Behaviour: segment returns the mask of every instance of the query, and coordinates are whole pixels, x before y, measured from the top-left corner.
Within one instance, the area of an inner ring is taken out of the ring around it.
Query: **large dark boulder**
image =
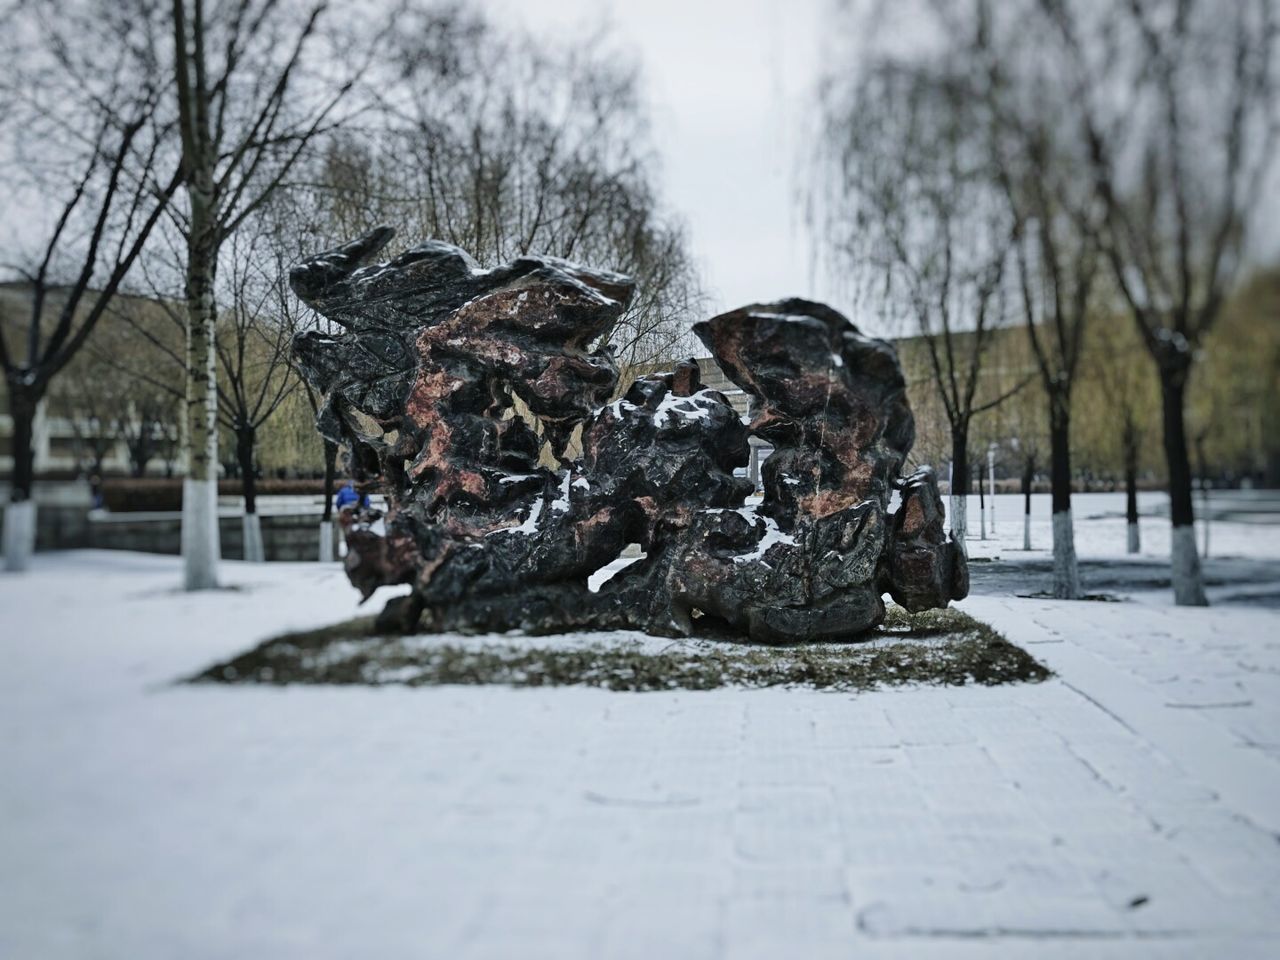
[[[635,290],[631,279],[550,258],[527,257],[484,271],[461,250],[433,240],[383,263],[368,263],[393,236],[383,228],[293,269],[291,286],[303,301],[344,329],[340,334],[303,333],[294,342],[295,357],[310,383],[325,395],[317,426],[326,437],[346,444],[359,486],[387,494],[389,513],[348,518],[348,574],[366,597],[383,584],[409,583],[413,593],[390,605],[382,618],[387,628],[475,631],[633,627],[664,636],[700,630],[699,619],[769,643],[849,637],[876,625],[884,617],[883,593],[912,610],[942,605],[968,592],[964,555],[944,533],[940,500],[932,472],[899,477],[915,435],[901,370],[891,344],[864,336],[832,308],[802,300],[753,305],[696,324],[694,329],[728,376],[752,398],[751,423],[744,425],[726,395],[702,386],[696,362],[638,379],[612,403],[619,373],[610,350],[593,348],[625,312]],[[751,433],[775,448],[762,473],[764,500],[747,506],[752,484],[734,473],[748,462]],[[592,593],[587,579],[635,542],[646,554]],[[575,433],[581,437],[582,456],[566,456]],[[901,507],[890,513],[893,490],[901,489]]]

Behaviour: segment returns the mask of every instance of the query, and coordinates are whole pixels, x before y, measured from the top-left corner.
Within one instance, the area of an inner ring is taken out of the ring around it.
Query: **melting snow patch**
[[[555,500],[551,504],[552,509],[559,513],[567,512],[570,507],[570,492],[571,474],[569,470],[565,468],[563,479],[560,486],[560,496]]]
[[[527,535],[536,532],[537,526],[537,522],[540,516],[543,506],[543,499],[540,497],[535,499],[525,520],[519,527],[515,528],[514,532]]]
[[[771,517],[759,516],[765,525],[765,533],[754,551],[750,554],[739,555],[733,558],[735,563],[742,563],[754,560],[761,560],[768,549],[774,545],[780,543],[796,546],[796,539],[790,534],[783,533]]]
[[[701,395],[701,391],[691,397],[680,397],[670,394],[664,397],[652,416],[655,423],[659,422],[660,418],[669,417],[686,420],[704,420],[710,417],[710,409],[696,402]]]
[[[737,508],[716,508],[705,510],[709,513],[735,512],[753,524],[763,522],[765,526],[764,535],[752,553],[733,557],[734,563],[742,563],[761,559],[769,548],[778,543],[796,546],[795,537],[780,530],[773,518],[757,513],[753,506],[746,506]]]
[[[710,419],[711,409],[705,404],[717,402],[712,396],[702,396],[709,391],[703,390],[689,397],[680,397],[673,394],[667,394],[650,414],[651,421],[658,426],[671,419],[689,421]],[[607,405],[616,417],[622,418],[624,407],[630,410],[640,409],[623,398]]]
[[[543,508],[544,500],[540,495],[532,504],[528,515],[518,527],[506,527],[491,531],[486,535],[490,536],[502,533],[513,533],[527,535],[537,532],[537,523]]]
[[[639,560],[644,559],[643,553],[638,556],[625,558],[620,557],[612,560],[592,573],[588,580],[588,587],[591,593],[597,593],[602,585],[624,569]]]

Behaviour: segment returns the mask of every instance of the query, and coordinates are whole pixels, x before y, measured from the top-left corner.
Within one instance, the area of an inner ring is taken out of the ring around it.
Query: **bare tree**
[[[322,49],[321,22],[327,3],[302,4],[267,0],[226,0],[209,10],[204,0],[172,0],[170,20],[186,205],[179,223],[186,255],[185,268],[188,474],[183,497],[184,584],[189,591],[215,587],[219,552],[216,509],[217,479],[216,272],[223,243],[283,184],[311,144],[342,119],[336,113],[372,57],[370,44],[352,67],[334,48]],[[340,63],[340,76],[321,76],[324,65]],[[312,72],[305,86],[299,79],[305,65]]]
[[[1076,155],[1072,138],[1055,121],[1055,92],[1048,78],[1035,74],[1038,65],[1028,54],[1026,18],[1008,18],[1004,31],[985,0],[975,5],[973,61],[977,71],[973,93],[982,97],[990,112],[992,167],[1013,219],[1013,248],[1017,285],[1030,347],[1048,404],[1054,571],[1053,594],[1060,599],[1078,599],[1080,586],[1071,508],[1072,395],[1078,379],[1086,328],[1096,304],[1098,281],[1103,265],[1097,239],[1099,225],[1094,195],[1077,172],[1085,158]]]
[[[219,311],[215,349],[216,363],[217,425],[233,437],[229,471],[240,478],[244,502],[244,559],[264,560],[256,499],[258,433],[302,382],[291,366],[290,349],[303,310],[287,287],[288,266],[300,240],[285,235],[294,227],[274,217],[278,204],[274,200],[246,221],[222,248],[216,286]],[[165,295],[164,286],[175,265],[166,271],[158,253],[153,252],[142,279],[150,288],[150,296],[118,302],[112,310],[117,326],[125,330],[129,349],[107,351],[104,344],[91,352],[98,365],[127,377],[135,412],[156,411],[185,398],[186,355],[183,350],[187,317],[181,298]],[[140,434],[141,420],[119,429],[141,447],[154,451],[169,436],[153,415],[151,431]]]
[[[1104,209],[1103,252],[1159,375],[1173,534],[1172,579],[1177,604],[1204,605],[1207,601],[1195,542],[1192,478],[1185,420],[1188,383],[1197,352],[1237,279],[1251,228],[1257,223],[1262,182],[1273,161],[1280,93],[1274,57],[1278,35],[1275,5],[1267,0],[1243,0],[1227,5],[1199,0],[1134,0],[1097,7],[1054,0],[1038,0],[1044,16],[1056,27],[1067,70],[1068,108],[1084,140],[1093,186]]]
[[[33,3],[19,7],[5,25],[26,44],[21,57],[13,57],[1,96],[15,156],[6,159],[26,176],[27,193],[9,194],[20,219],[22,200],[57,210],[33,257],[18,249],[11,250],[7,266],[30,286],[30,310],[20,343],[10,343],[0,328],[0,351],[13,427],[14,472],[5,528],[6,568],[23,569],[34,542],[32,426],[38,407],[56,378],[77,355],[120,290],[181,181],[182,172],[167,162],[168,128],[154,71],[157,47],[152,6],[140,0],[116,17],[101,17],[92,5]]]
[[[1148,433],[1149,413],[1158,406],[1154,376],[1147,370],[1134,369],[1132,362],[1135,345],[1130,326],[1120,327],[1121,323],[1128,324],[1128,317],[1104,315],[1098,318],[1096,344],[1092,351],[1090,367],[1091,380],[1099,389],[1112,416],[1107,429],[1113,431],[1119,450],[1126,500],[1127,553],[1134,554],[1141,552],[1141,541],[1137,489],[1143,449]]]
[[[982,151],[983,143],[962,84],[946,63],[906,63],[884,58],[873,63],[851,88],[833,82],[826,87],[823,109],[824,222],[821,229],[839,261],[863,273],[889,316],[906,318],[911,332],[923,340],[935,389],[941,399],[951,434],[951,528],[961,543],[967,528],[965,500],[970,488],[969,434],[975,417],[996,406],[1023,386],[1022,382],[994,392],[983,371],[993,333],[1004,321],[1007,307],[1005,277],[1013,231],[1009,215],[991,181]]]
[[[385,222],[399,225],[402,243],[434,238],[457,244],[489,267],[530,253],[582,260],[630,274],[639,287],[627,311],[596,345],[611,347],[622,369],[618,387],[624,391],[634,376],[689,354],[689,326],[705,303],[683,228],[664,213],[656,189],[637,72],[610,49],[607,36],[596,35],[574,42],[545,44],[523,33],[498,27],[465,7],[410,7],[404,29],[388,40],[387,55],[376,70],[379,109],[359,129],[328,137],[323,155],[313,159],[290,195],[296,217],[313,250],[342,242]],[[537,418],[516,406],[538,431]]]
[[[182,328],[171,326],[177,308],[141,294],[146,289],[147,273],[140,268],[131,286],[138,292],[115,297],[91,338],[73,362],[60,393],[73,410],[98,411],[97,417],[112,441],[122,443],[128,453],[130,474],[135,477],[146,476],[150,462],[160,457],[168,466],[175,459],[181,431],[183,372],[178,364],[167,365],[167,357],[181,358]]]
[[[181,389],[181,371],[175,368],[168,377],[145,361],[155,359],[151,349],[140,359],[133,326],[143,323],[135,314],[156,314],[147,301],[131,296],[118,296],[88,342],[50,389],[51,412],[61,412],[67,417],[77,444],[88,456],[90,473],[103,475],[105,458],[122,444],[127,453],[130,473],[135,477],[145,476],[149,463],[158,456],[172,460],[172,447],[178,442]],[[132,323],[119,322],[121,315],[129,315]]]
[[[1034,439],[1019,436],[1017,450],[1020,460],[1020,480],[1023,499],[1023,550],[1029,552],[1032,548],[1031,525],[1033,487],[1041,454],[1038,442]]]
[[[106,460],[117,446],[115,423],[125,404],[123,384],[79,377],[73,367],[73,375],[60,378],[51,388],[49,395],[53,413],[62,415],[70,428],[77,470],[86,475],[100,478],[103,474]]]
[[[352,235],[381,220],[406,224],[405,238],[433,237],[457,244],[488,266],[533,253],[586,261],[627,273],[638,281],[637,297],[603,340],[613,347],[624,372],[670,361],[689,349],[688,326],[704,301],[683,229],[662,211],[654,184],[653,163],[636,68],[617,53],[607,34],[590,35],[573,42],[547,44],[515,30],[502,29],[463,7],[414,9],[405,29],[388,41],[387,67],[396,71],[397,82],[380,86],[380,123],[375,140],[347,138],[330,152],[325,172],[335,217]]]
[[[325,436],[323,440],[323,454],[324,464],[322,494],[323,502],[321,519],[319,529],[319,546],[318,561],[329,562],[334,559],[334,533],[332,522],[337,461],[339,452],[339,445]],[[318,418],[320,410],[319,402],[309,383],[298,371],[297,375],[303,386],[313,417]]]
[[[988,422],[986,432],[1005,453],[1006,462],[1017,469],[1023,499],[1023,550],[1032,550],[1031,520],[1033,488],[1040,470],[1047,459],[1047,406],[1038,392],[1022,389],[1007,398],[995,412],[998,421],[994,428]],[[998,357],[999,392],[1025,384],[1036,379],[1036,363],[1029,357],[1030,347],[1021,331],[1012,329],[1001,333]]]
[[[289,266],[314,252],[317,244],[336,242],[367,229],[368,224],[396,218],[397,212],[386,195],[387,183],[378,176],[369,152],[348,137],[337,135],[327,140],[324,151],[308,159],[306,168],[289,188],[278,192],[255,219],[254,248],[261,248],[261,262],[272,264],[258,279],[271,287],[264,312],[272,346],[260,370],[280,385],[271,402],[260,408],[258,427],[300,387],[314,418],[320,413],[318,399],[302,374],[294,366],[290,346],[293,335],[306,329],[318,329],[329,335],[337,332],[333,323],[300,302],[288,287]],[[323,437],[323,502],[320,526],[319,561],[332,561],[334,540],[332,514],[339,446]],[[222,406],[241,406],[236,400]]]
[[[295,318],[300,309],[287,285],[288,262],[281,247],[282,238],[272,236],[270,226],[257,217],[256,230],[243,230],[231,240],[226,256],[229,278],[227,293],[228,310],[221,321],[217,348],[219,374],[218,422],[235,436],[235,451],[244,499],[244,559],[259,562],[265,559],[256,501],[256,441],[259,431],[301,382],[290,361],[292,337],[298,331]]]
[[[163,392],[141,383],[131,389],[127,409],[115,420],[115,432],[128,450],[131,476],[145,477],[151,460],[158,458],[166,465],[166,474],[171,474],[181,436],[180,406]]]

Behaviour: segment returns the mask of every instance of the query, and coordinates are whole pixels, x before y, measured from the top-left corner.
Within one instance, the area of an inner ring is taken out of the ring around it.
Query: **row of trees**
[[[1226,305],[1193,370],[1188,398],[1187,426],[1194,473],[1214,484],[1253,481],[1269,484],[1280,482],[1280,438],[1275,434],[1280,415],[1280,329],[1274,321],[1280,308],[1280,271],[1261,270],[1251,275]],[[1158,376],[1132,323],[1124,315],[1094,317],[1085,341],[1072,401],[1071,465],[1074,487],[1136,489],[1139,482],[1163,485],[1167,482],[1160,433],[1161,403]],[[1012,323],[989,332],[977,395],[979,405],[987,407],[971,424],[969,446],[983,454],[994,444],[997,477],[1015,478],[1029,474],[1037,483],[1048,482],[1049,422],[1042,391],[1034,389],[1037,366],[1027,334],[1020,324]],[[918,432],[912,458],[915,463],[949,464],[952,453],[950,426],[929,360],[926,337],[908,337],[898,341]],[[954,342],[963,349],[967,334],[959,334]],[[989,400],[1005,398],[988,408]]]
[[[1138,334],[1158,384],[1173,529],[1173,585],[1178,604],[1206,602],[1195,539],[1186,391],[1203,345],[1240,277],[1275,141],[1280,94],[1275,65],[1277,21],[1273,2],[1256,0],[1223,5],[1203,0],[1131,0],[1104,5],[1072,0],[969,0],[959,3],[924,0],[891,11],[914,20],[921,40],[906,50],[872,42],[858,49],[855,69],[841,68],[824,87],[820,229],[841,265],[851,268],[886,316],[923,337],[951,430],[956,493],[966,492],[968,435],[976,416],[1026,385],[1017,382],[995,395],[978,390],[992,328],[1015,321],[1024,327],[1047,420],[1054,521],[1055,595],[1079,595],[1070,506],[1073,405],[1089,338],[1122,321]],[[1124,370],[1105,385],[1116,406],[1123,443],[1135,450],[1143,427]],[[964,537],[964,508],[953,510],[953,526]]]
[[[282,409],[295,409],[306,388],[289,366],[289,339],[318,318],[299,312],[285,284],[289,264],[384,222],[396,224],[405,244],[432,236],[457,243],[489,265],[527,252],[590,260],[633,274],[644,292],[609,337],[623,365],[644,365],[677,349],[700,293],[682,229],[659,208],[635,70],[600,35],[552,49],[493,24],[461,4],[406,1],[373,26],[359,11],[308,0],[30,0],[4,9],[7,72],[0,93],[0,128],[14,182],[0,262],[30,289],[29,315],[0,335],[15,462],[6,529],[6,562],[21,565],[33,531],[31,429],[37,406],[66,375],[76,357],[110,365],[129,387],[130,424],[139,425],[143,393],[183,404],[183,557],[187,589],[215,587],[218,553],[216,506],[219,434],[233,436],[248,516],[253,518],[258,431]],[[336,451],[325,451],[330,477]],[[127,334],[131,348],[110,341]]]
[[[85,472],[101,474],[104,455],[128,459],[113,466],[138,475],[175,472],[182,388],[181,367],[173,360],[161,365],[151,350],[141,356],[152,363],[139,366],[138,335],[168,338],[158,350],[181,357],[181,312],[154,301],[121,297],[54,389],[46,413],[83,428],[78,457]],[[1280,464],[1280,440],[1276,436],[1277,378],[1280,373],[1280,328],[1273,322],[1280,307],[1280,273],[1268,271],[1255,275],[1227,304],[1194,372],[1187,415],[1195,472],[1203,474],[1200,453],[1214,484],[1253,480],[1275,484]],[[1127,481],[1164,485],[1164,470],[1159,433],[1160,403],[1158,381],[1135,330],[1123,318],[1099,321],[1086,341],[1073,402],[1072,465],[1075,489],[1125,488]],[[1014,480],[1029,470],[1037,485],[1048,482],[1048,414],[1035,383],[1036,366],[1025,330],[1015,324],[990,330],[978,390],[979,405],[1010,394],[975,418],[969,436],[972,473],[985,468],[986,450],[996,444],[996,476]],[[316,475],[322,468],[321,446],[305,391],[295,385],[255,434],[255,457],[259,475]],[[241,337],[233,318],[249,312],[228,310],[219,325],[219,352],[244,352],[244,361],[219,364],[219,454],[223,476],[241,477],[231,411],[238,408],[223,368],[237,370],[257,388],[289,369],[272,367],[279,343],[272,326],[261,336]],[[912,463],[942,464],[945,478],[952,452],[950,424],[935,384],[925,337],[898,340],[917,428]]]

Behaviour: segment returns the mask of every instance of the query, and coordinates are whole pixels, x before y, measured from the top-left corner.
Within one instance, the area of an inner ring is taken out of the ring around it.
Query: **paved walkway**
[[[964,603],[1057,670],[1059,678],[1032,687],[899,689],[856,696],[795,690],[620,695],[597,690],[269,688],[191,688],[168,682],[273,631],[348,616],[353,602],[338,573],[311,565],[225,566],[238,591],[194,597],[173,592],[178,567],[171,558],[84,553],[42,558],[30,576],[1,578],[0,776],[0,958],[654,957],[1273,957],[1280,926],[1279,613],[1255,607],[1176,612],[1159,601],[1067,604],[982,595]]]

